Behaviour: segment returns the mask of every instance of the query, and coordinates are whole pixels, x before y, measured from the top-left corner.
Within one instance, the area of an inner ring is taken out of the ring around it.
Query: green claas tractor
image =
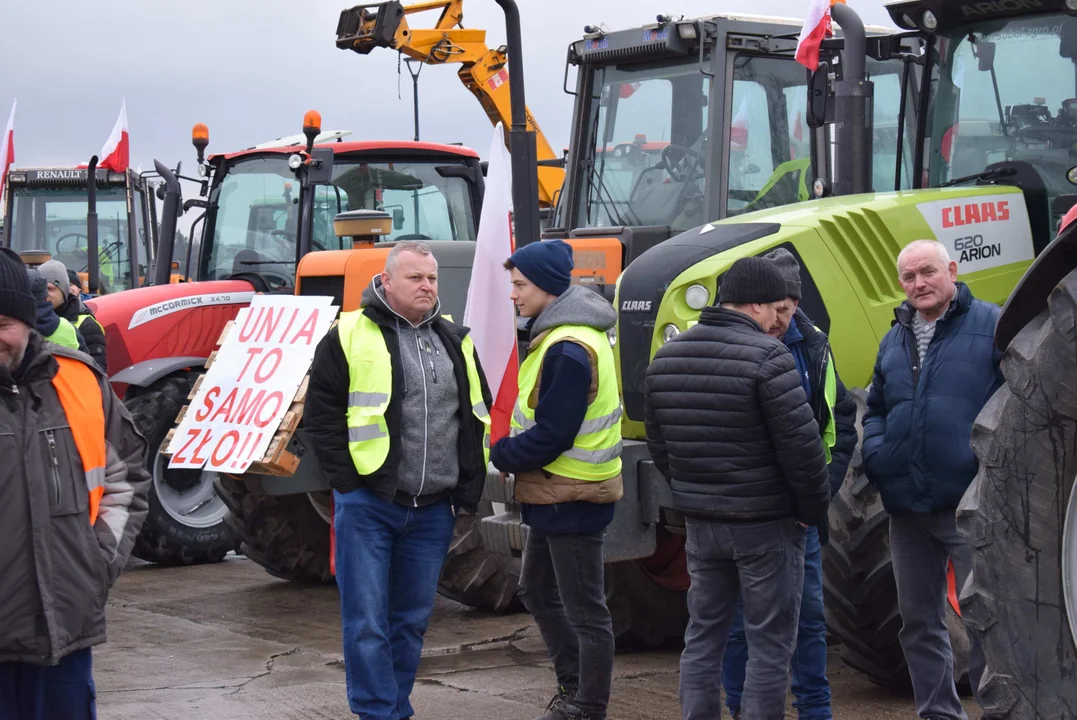
[[[891,326],[894,308],[904,299],[894,263],[903,245],[920,238],[943,242],[975,296],[1005,306],[998,333],[1008,385],[988,404],[972,437],[983,467],[959,514],[978,551],[974,574],[950,609],[955,655],[967,647],[966,626],[983,637],[989,662],[981,696],[1002,717],[1069,717],[1077,703],[1075,640],[1077,628],[1077,504],[1072,494],[1077,458],[1077,230],[1066,231],[1052,244],[1060,219],[1077,198],[1077,7],[1075,0],[908,0],[887,6],[900,32],[869,37],[852,7],[835,4],[832,15],[844,38],[824,42],[821,67],[808,82],[815,199],[705,223],[654,246],[627,265],[617,284],[615,303],[619,314],[615,343],[624,407],[624,497],[606,537],[608,595],[617,628],[655,642],[680,634],[685,619],[682,532],[668,515],[670,488],[651,463],[644,440],[644,376],[656,349],[694,324],[702,308],[714,302],[722,274],[736,259],[785,247],[802,263],[803,309],[830,337],[838,368],[848,387],[867,389],[879,341]],[[863,476],[857,452],[849,477],[831,506],[831,542],[823,561],[830,631],[842,642],[842,658],[882,684],[907,683],[888,542],[888,521],[876,492]],[[494,512],[479,523],[487,550],[504,559],[519,552],[524,533],[510,487],[490,482],[486,491]],[[728,121],[737,110],[729,87],[710,98],[711,110]],[[727,169],[732,158],[717,153],[705,161]],[[881,108],[889,109],[893,119],[880,123]]]

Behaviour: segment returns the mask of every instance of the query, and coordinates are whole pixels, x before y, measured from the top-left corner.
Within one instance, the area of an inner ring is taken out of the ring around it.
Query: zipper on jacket
[[[421,495],[424,488],[427,463],[429,423],[429,401],[427,390],[425,371],[422,371],[423,386],[424,422],[424,434],[422,471],[419,491],[413,499],[413,503],[414,507],[418,507],[417,498]],[[419,337],[418,329],[415,334],[415,342],[419,361],[420,369],[422,370],[422,349]]]
[[[910,357],[912,373],[912,386],[914,391],[918,385],[918,380],[921,368],[921,365],[918,350],[918,345],[915,333],[909,325],[901,324],[905,329],[910,342]]]
[[[820,427],[820,432],[823,431],[824,410],[829,411],[826,401],[826,386],[827,368],[830,361],[831,348],[828,341],[823,346],[823,351],[818,369],[818,378],[816,388],[821,392],[813,392],[813,396],[812,400],[816,410],[815,415]],[[823,397],[816,397],[821,394]]]
[[[55,501],[57,506],[60,505],[62,498],[58,458],[57,459],[55,437],[52,430],[46,430],[45,432],[48,444],[52,466],[52,474],[54,486]]]

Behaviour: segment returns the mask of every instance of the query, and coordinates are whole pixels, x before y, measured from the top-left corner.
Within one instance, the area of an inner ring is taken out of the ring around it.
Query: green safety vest
[[[347,415],[350,454],[357,471],[362,475],[374,474],[384,463],[390,449],[390,439],[385,417],[392,393],[392,362],[381,328],[360,310],[340,314],[338,325],[339,338],[349,365],[349,397]],[[469,335],[461,343],[467,374],[472,415],[483,424],[483,451],[485,464],[489,464],[491,417],[482,395],[482,388],[474,344]]]
[[[57,328],[52,335],[45,337],[46,341],[67,347],[75,350],[79,350],[79,343],[75,327],[66,319],[61,317]]]
[[[588,407],[584,419],[571,448],[544,468],[550,473],[579,480],[599,482],[621,474],[622,438],[620,424],[622,412],[617,386],[613,354],[607,335],[595,328],[573,325],[563,325],[552,330],[536,348],[531,349],[519,370],[518,399],[512,416],[510,436],[515,436],[535,426],[535,410],[529,406],[529,398],[539,382],[544,354],[556,342],[568,339],[585,345],[598,360],[598,389],[595,399]]]
[[[824,384],[824,399],[828,412],[828,419],[822,434],[825,457],[828,465],[831,461],[831,450],[836,441],[836,425],[834,408],[836,400],[837,384],[837,379],[833,356],[828,350],[827,366]],[[809,325],[817,333],[822,332],[813,325]]]

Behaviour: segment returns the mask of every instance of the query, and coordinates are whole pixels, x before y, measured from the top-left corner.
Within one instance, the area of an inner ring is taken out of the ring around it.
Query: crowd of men
[[[505,261],[518,314],[527,320],[528,343],[509,434],[491,446],[491,394],[469,332],[440,313],[437,260],[421,242],[399,242],[365,293],[362,309],[343,313],[314,355],[304,422],[318,461],[334,491],[335,565],[340,594],[348,703],[363,720],[403,720],[414,717],[410,699],[443,563],[459,511],[475,513],[490,464],[510,479],[528,529],[519,594],[538,627],[557,675],[554,695],[540,720],[603,720],[607,715],[614,661],[614,635],[604,593],[603,539],[622,494],[620,404],[609,331],[617,316],[600,295],[571,283],[573,260],[570,246],[555,239],[522,247]],[[721,276],[717,302],[702,311],[698,324],[663,345],[646,374],[646,432],[652,460],[671,485],[673,508],[685,521],[690,616],[681,663],[680,700],[685,720],[717,719],[724,701],[735,719],[783,719],[790,683],[800,718],[831,718],[821,564],[829,502],[842,484],[857,442],[855,403],[840,380],[827,337],[799,307],[802,270],[792,252],[778,248],[765,256],[738,260]],[[104,602],[129,553],[146,512],[145,443],[108,384],[93,321],[64,267],[47,263],[29,274],[15,253],[0,250],[0,451],[26,460],[0,469],[0,569],[4,574],[0,634],[0,718],[94,718],[91,647],[104,641]],[[971,548],[955,529],[955,508],[978,466],[968,444],[974,418],[1002,380],[992,337],[999,308],[974,299],[942,244],[919,240],[901,250],[896,271],[907,296],[879,350],[863,425],[862,457],[891,517],[891,547],[903,627],[900,633],[920,718],[963,719],[945,619],[947,565],[952,559],[960,584],[970,572]],[[984,660],[974,643],[969,679],[977,687]]]

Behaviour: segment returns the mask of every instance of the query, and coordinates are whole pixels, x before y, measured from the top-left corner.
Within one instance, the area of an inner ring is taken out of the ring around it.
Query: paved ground
[[[232,557],[220,565],[175,570],[144,565],[128,569],[113,592],[109,604],[109,643],[96,651],[95,664],[101,720],[348,718],[339,634],[338,598],[334,587],[304,587],[273,579],[245,558]],[[553,689],[553,674],[528,615],[488,616],[439,598],[427,640],[413,702],[420,720],[531,720],[540,715]],[[610,720],[659,720],[679,718],[676,690],[678,651],[619,654],[616,667]],[[834,716],[839,720],[915,718],[910,697],[885,691],[842,665],[832,649],[830,672],[834,695]],[[967,702],[970,718],[980,718]]]

